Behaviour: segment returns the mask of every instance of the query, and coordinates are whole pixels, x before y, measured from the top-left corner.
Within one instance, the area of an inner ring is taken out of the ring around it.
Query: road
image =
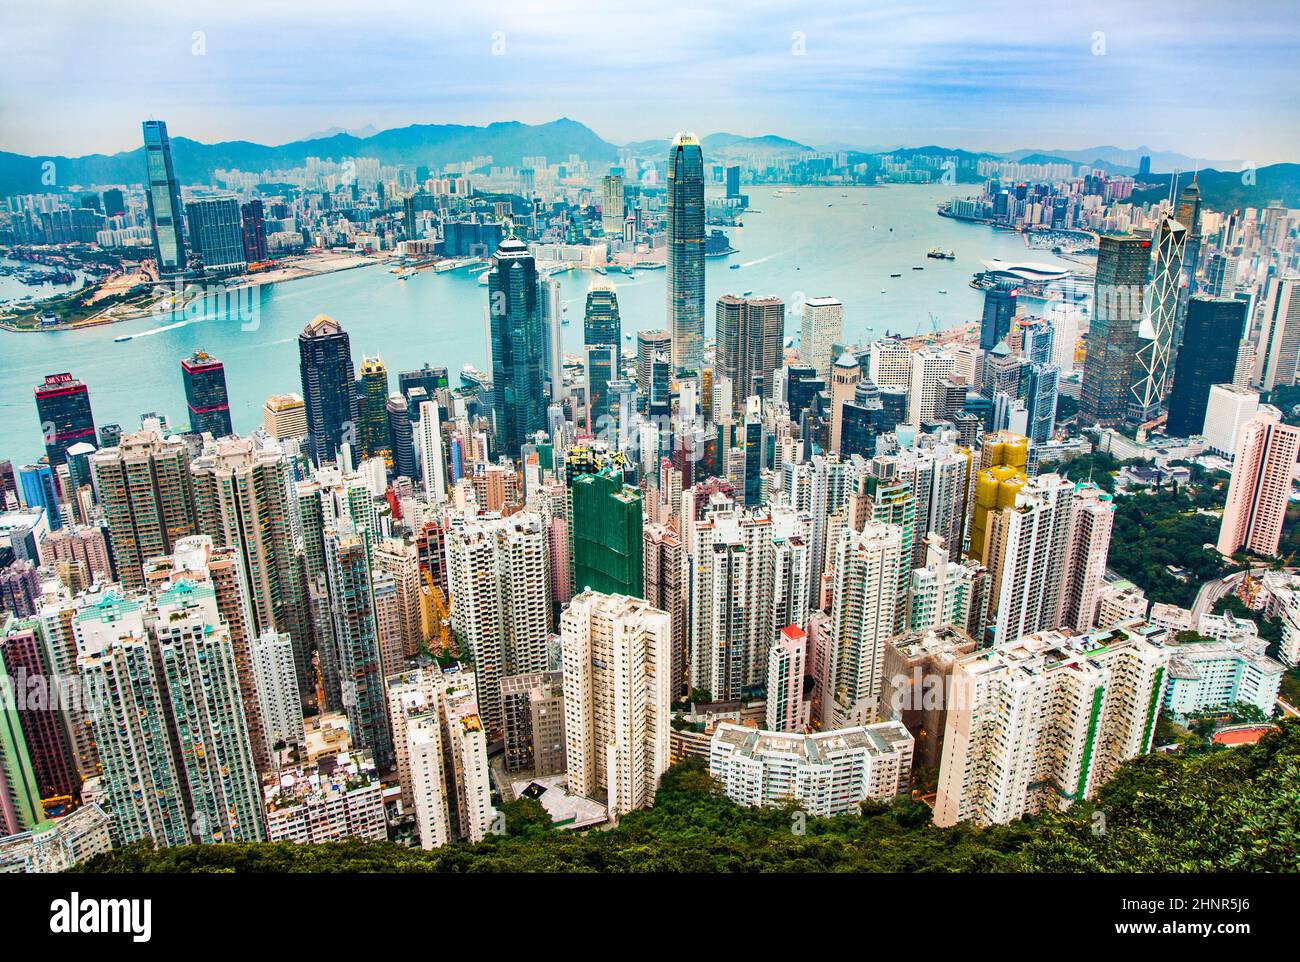
[[[1202,615],[1211,613],[1215,604],[1223,597],[1239,586],[1246,572],[1240,571],[1219,579],[1204,583],[1199,590],[1191,610],[1193,625],[1198,624]],[[1259,577],[1269,569],[1265,567],[1258,567],[1250,570],[1251,577]]]

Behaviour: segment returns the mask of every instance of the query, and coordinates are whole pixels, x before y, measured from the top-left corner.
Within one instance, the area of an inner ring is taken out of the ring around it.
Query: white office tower
[[[253,642],[250,649],[252,673],[254,678],[265,737],[268,747],[280,742],[287,746],[302,746],[305,741],[305,727],[298,691],[292,640],[287,633],[267,631]]]
[[[1081,308],[1076,305],[1060,303],[1050,307],[1047,316],[1051,320],[1054,330],[1051,363],[1056,365],[1064,375],[1074,370],[1074,357],[1080,334],[1083,317]]]
[[[804,303],[799,355],[802,364],[815,368],[818,377],[828,378],[833,359],[832,348],[843,339],[843,303],[835,297],[820,296],[808,299]]]
[[[1268,294],[1264,306],[1258,341],[1255,372],[1255,379],[1262,392],[1268,392],[1279,386],[1289,386],[1296,383],[1297,362],[1300,357],[1300,276],[1290,275],[1270,280]]]
[[[812,523],[810,516],[781,505],[769,509],[712,511],[695,525],[691,572],[690,687],[708,690],[717,701],[740,698],[744,689],[765,684],[769,649],[785,626],[806,624],[811,570],[809,545]]]
[[[843,529],[835,546],[834,583],[831,605],[831,642],[824,680],[823,713],[828,728],[842,728],[875,723],[879,716],[885,640],[893,634],[896,606],[898,602],[898,573],[902,555],[902,535],[899,527],[868,520],[861,531]]]
[[[952,560],[943,539],[934,533],[923,539],[924,565],[912,571],[908,597],[908,625],[911,630],[919,631],[951,625],[961,628],[976,638],[982,635],[984,616],[987,608],[990,579],[987,570],[975,560]]]
[[[912,369],[911,352],[903,341],[895,338],[887,338],[873,342],[869,348],[867,378],[880,387],[900,387],[906,389],[910,387]]]
[[[1075,801],[1092,798],[1099,787],[1112,777],[1121,762],[1150,750],[1168,657],[1163,630],[1138,622],[1086,635],[1070,635],[1054,630],[1027,636],[958,658],[953,670],[934,822],[944,828],[966,820],[982,825],[1006,823],[1038,811],[1066,808]]]
[[[1217,384],[1210,387],[1202,435],[1209,451],[1231,460],[1235,457],[1238,438],[1243,427],[1254,417],[1260,406],[1260,394],[1246,387],[1233,384]]]
[[[445,468],[438,406],[435,402],[425,401],[419,405],[419,433],[422,475],[425,492],[433,503],[438,504],[445,502],[447,498]]]
[[[559,280],[541,278],[538,283],[543,321],[544,343],[543,369],[551,400],[558,403],[565,395],[562,345],[563,323],[563,307]]]
[[[652,804],[659,779],[670,763],[671,616],[638,599],[587,590],[576,596],[561,617],[566,753],[569,792],[588,797],[604,796],[612,817]]]
[[[892,721],[804,735],[757,730],[728,722],[719,723],[710,742],[710,774],[721,784],[724,794],[738,804],[754,807],[787,805],[792,801],[808,815],[821,818],[858,812],[864,800],[888,801],[908,791],[915,741],[902,722]]]
[[[1049,474],[1030,479],[1015,495],[1014,504],[988,515],[987,566],[993,578],[990,619],[994,626],[996,643],[1012,640],[1033,632],[1056,626],[1054,619],[1059,612],[1065,578],[1075,484],[1057,475]]]
[[[446,544],[452,627],[467,647],[479,682],[479,709],[488,730],[496,733],[503,725],[499,686],[501,676],[547,670],[547,643],[551,622],[551,600],[547,527],[539,513],[521,512],[506,518],[456,519],[447,535]]]
[[[954,357],[947,351],[934,347],[926,347],[911,354],[911,367],[908,402],[908,423],[916,427],[927,421],[939,419],[944,413],[946,396],[944,381],[950,378],[954,371],[955,363]]]
[[[796,732],[803,730],[803,683],[806,672],[807,652],[807,639],[805,633],[798,625],[791,624],[784,627],[769,650],[766,683],[766,707],[765,718],[767,730],[774,732]]]
[[[1075,485],[1067,548],[1068,552],[1059,612],[1054,619],[1056,627],[1069,627],[1079,632],[1087,632],[1094,627],[1102,590],[1105,586],[1105,577],[1114,518],[1115,507],[1112,496],[1092,483]]]

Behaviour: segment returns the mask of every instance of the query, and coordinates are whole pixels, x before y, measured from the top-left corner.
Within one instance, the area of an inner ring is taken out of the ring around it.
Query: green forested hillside
[[[790,811],[744,809],[721,797],[699,761],[682,762],[664,777],[655,808],[626,816],[616,829],[581,834],[552,831],[540,825],[535,808],[513,802],[507,810],[511,834],[474,845],[454,845],[426,853],[387,843],[224,845],[158,850],[131,845],[80,868],[90,872],[744,872],[781,871],[895,872],[1300,871],[1300,722],[1291,721],[1256,746],[1193,756],[1146,756],[1126,764],[1093,804],[1075,806],[1070,812],[983,831],[964,826],[941,830],[929,824],[929,808],[912,800],[866,808],[862,815],[807,820],[805,835],[795,834]]]

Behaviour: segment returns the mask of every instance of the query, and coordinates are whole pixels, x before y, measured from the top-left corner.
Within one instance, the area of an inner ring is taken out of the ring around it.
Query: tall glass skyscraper
[[[1232,383],[1239,347],[1246,324],[1246,302],[1234,299],[1195,296],[1190,299],[1185,328],[1184,350],[1177,355],[1173,387],[1170,394],[1166,434],[1173,437],[1187,437],[1203,433],[1210,390],[1214,384]]]
[[[621,333],[621,322],[616,289],[610,284],[596,284],[591,287],[586,297],[584,317],[584,346],[603,345],[619,349]]]
[[[523,242],[511,237],[502,241],[496,253],[494,266],[489,273],[489,324],[496,440],[501,452],[517,459],[526,435],[545,427],[545,408],[542,377],[543,329],[535,260]]]
[[[189,414],[190,428],[193,433],[210,432],[214,438],[224,437],[233,433],[224,368],[222,361],[202,351],[196,351],[193,355],[181,361],[182,375]]]
[[[248,266],[244,250],[243,224],[238,199],[233,197],[196,199],[185,206],[191,244],[195,254],[201,258],[203,268],[210,273],[235,273],[244,271]]]
[[[1082,423],[1113,427],[1125,419],[1137,359],[1138,331],[1143,315],[1143,302],[1151,253],[1151,240],[1133,235],[1107,235],[1100,238],[1096,275],[1094,316],[1088,336],[1088,348],[1079,403],[1079,418]]]
[[[317,464],[334,459],[341,444],[346,442],[356,447],[359,415],[349,337],[339,323],[326,315],[320,314],[299,335],[301,384],[308,424],[309,446],[313,459]]]
[[[704,248],[705,227],[704,174],[701,145],[694,135],[682,133],[674,139],[669,156],[667,191],[667,289],[669,328],[672,335],[672,362],[676,370],[697,370],[702,367],[705,318],[705,271]]]
[[[47,375],[43,383],[33,390],[49,465],[56,467],[65,463],[67,448],[79,442],[94,442],[96,434],[87,385],[66,372]]]
[[[181,274],[188,267],[181,218],[180,186],[175,176],[166,122],[160,121],[145,121],[142,126],[146,153],[147,183],[146,195],[154,239],[154,252],[159,275]]]

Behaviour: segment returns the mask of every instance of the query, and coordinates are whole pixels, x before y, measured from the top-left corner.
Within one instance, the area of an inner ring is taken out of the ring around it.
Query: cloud
[[[135,0],[99,5],[53,0],[41,5],[6,4],[0,35],[0,108],[5,150],[77,153],[136,147],[139,119],[160,115],[177,134],[203,140],[234,139],[283,142],[329,126],[393,126],[416,122],[540,121],[571,115],[615,141],[661,136],[680,128],[783,134],[809,142],[917,143],[935,141],[988,150],[1041,142],[1068,149],[1104,142],[1153,143],[1200,155],[1287,159],[1299,154],[1300,24],[1284,2],[1252,4],[1248,13],[1212,2],[1094,2],[1082,7],[1013,0],[917,3],[794,3],[763,0],[708,8],[675,0],[624,5],[555,0],[456,5],[408,0],[290,3]]]

